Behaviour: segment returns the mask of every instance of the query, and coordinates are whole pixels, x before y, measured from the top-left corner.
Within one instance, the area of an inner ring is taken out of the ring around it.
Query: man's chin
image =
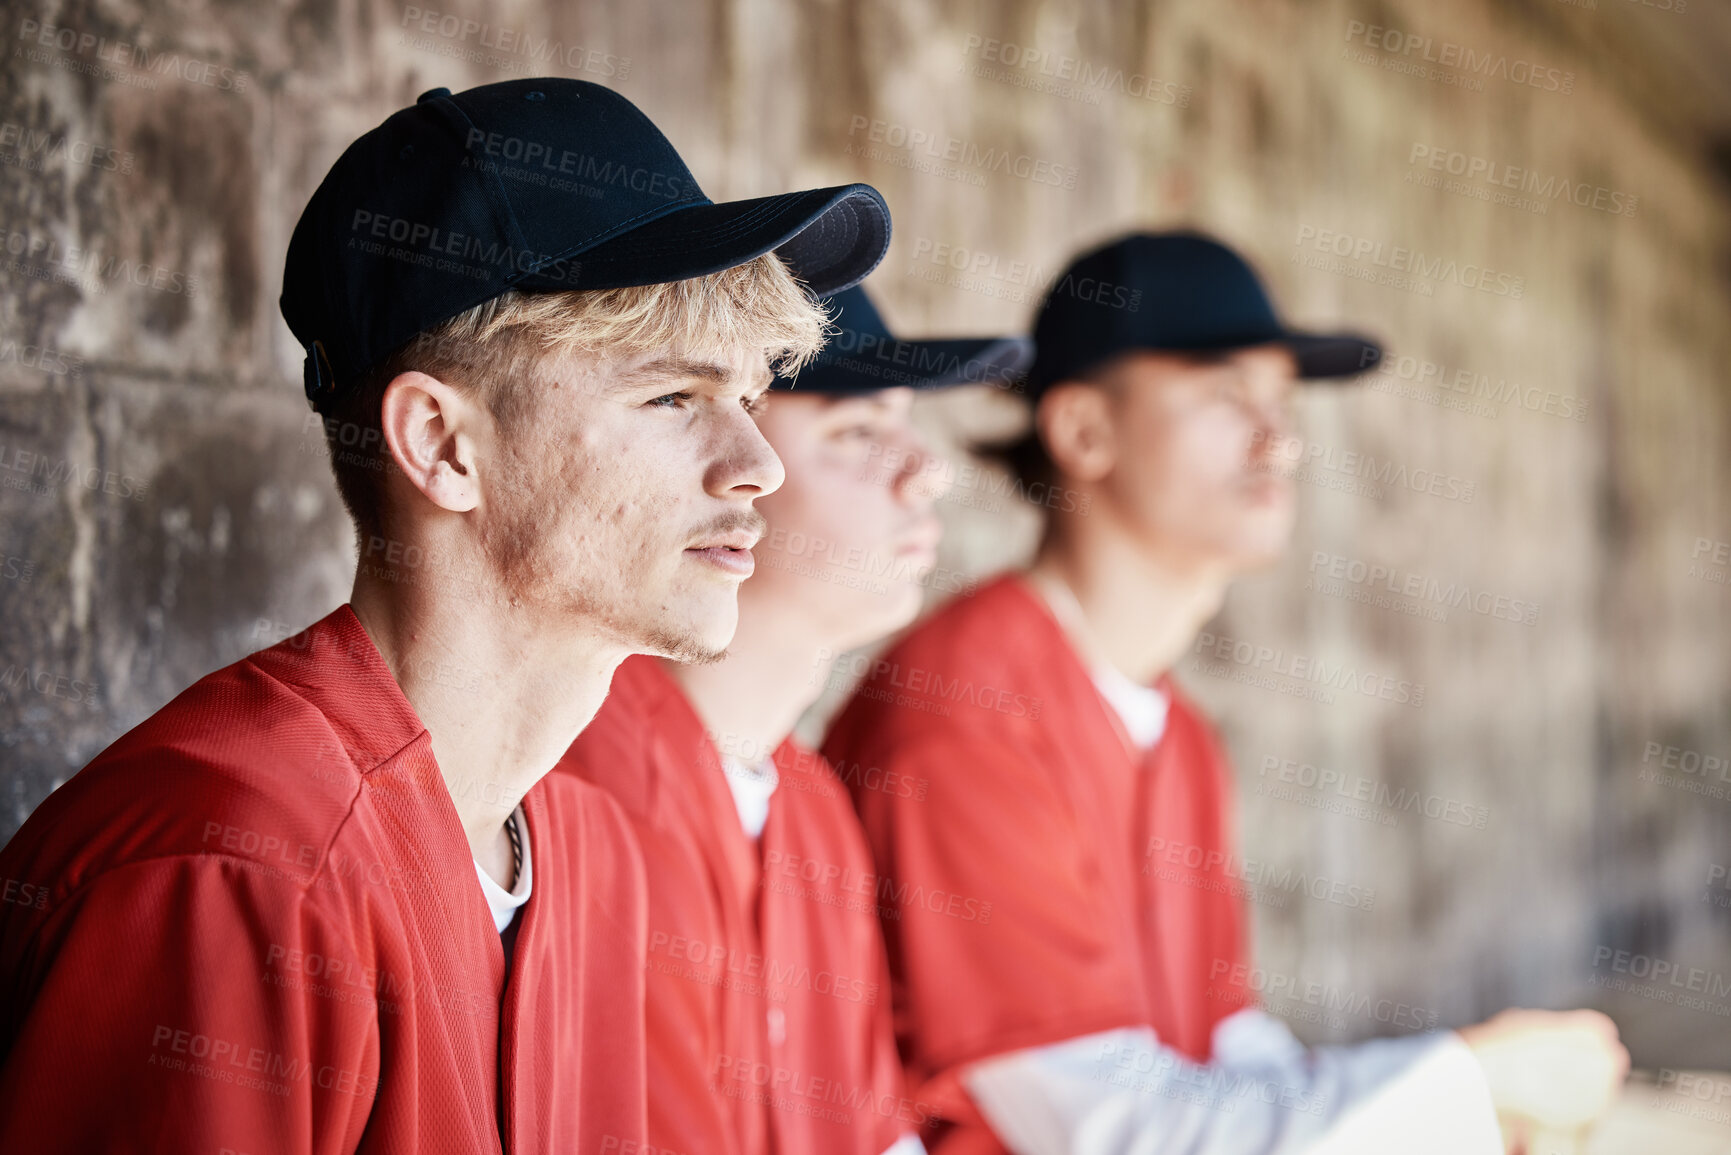
[[[918,615],[924,600],[924,587],[919,581],[910,581],[893,585],[884,598],[884,609],[881,634],[887,635],[908,626]]]
[[[1290,546],[1296,524],[1295,509],[1289,502],[1266,508],[1246,511],[1238,520],[1235,530],[1228,529],[1235,553],[1239,555],[1248,567],[1257,568],[1276,562],[1284,555]]]
[[[682,664],[697,665],[711,664],[722,660],[728,655],[725,644],[718,647],[697,639],[659,638],[649,642],[641,652]]]
[[[689,620],[678,623],[663,621],[654,624],[633,641],[633,648],[639,652],[687,664],[704,664],[722,660],[733,638],[738,622],[737,606],[730,601],[725,612],[703,615],[704,620]]]
[[[1288,535],[1260,536],[1236,543],[1235,547],[1225,551],[1229,566],[1234,572],[1248,574],[1266,570],[1278,564],[1288,551],[1289,539]]]
[[[845,651],[879,641],[908,625],[916,618],[923,603],[923,588],[915,581],[891,582],[883,593],[863,593],[849,608],[845,617],[846,627],[837,631],[837,636],[826,641],[826,648],[837,651]]]

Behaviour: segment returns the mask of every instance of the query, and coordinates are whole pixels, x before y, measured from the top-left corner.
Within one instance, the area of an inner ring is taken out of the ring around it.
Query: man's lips
[[[709,533],[701,537],[688,549],[724,548],[750,551],[760,539],[761,533],[755,530],[741,527],[722,532]]]
[[[1283,473],[1270,469],[1249,472],[1238,480],[1238,489],[1249,500],[1256,503],[1265,503],[1280,499],[1290,494],[1294,484],[1292,478]]]
[[[743,578],[748,577],[754,572],[755,560],[751,550],[760,538],[759,532],[742,528],[708,536],[685,550],[686,554],[713,565],[729,574]]]
[[[935,557],[942,534],[942,525],[936,518],[923,521],[899,541],[895,550],[897,556],[915,555],[929,557]]]
[[[729,574],[743,578],[748,577],[754,572],[755,562],[752,552],[748,549],[720,546],[688,548],[686,554],[713,565]]]

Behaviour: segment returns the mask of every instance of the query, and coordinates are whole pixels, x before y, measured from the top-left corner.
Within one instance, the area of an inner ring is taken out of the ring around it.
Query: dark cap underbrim
[[[1299,364],[1299,377],[1308,380],[1329,380],[1340,382],[1373,369],[1381,362],[1382,348],[1370,339],[1354,334],[1314,334],[1291,332],[1283,341],[1292,351]]]
[[[1017,336],[923,340],[891,340],[875,342],[871,349],[827,350],[793,378],[776,377],[774,388],[828,396],[860,395],[898,387],[925,390],[972,384],[998,385],[1016,380],[1034,356],[1032,341]]]
[[[1375,368],[1381,361],[1383,351],[1375,341],[1355,334],[1320,334],[1291,330],[1278,330],[1182,345],[1167,342],[1129,345],[1109,351],[1085,363],[1028,383],[1030,392],[1036,395],[1063,380],[1079,378],[1121,355],[1138,351],[1178,354],[1213,354],[1265,345],[1281,345],[1291,350],[1297,363],[1299,380],[1339,384]]]
[[[565,254],[571,268],[555,278],[530,274],[512,287],[532,291],[614,288],[684,280],[726,270],[774,250],[815,295],[830,294],[858,283],[878,265],[887,251],[891,228],[889,211],[881,195],[869,185],[854,184],[719,204],[699,204],[666,212],[581,251]]]

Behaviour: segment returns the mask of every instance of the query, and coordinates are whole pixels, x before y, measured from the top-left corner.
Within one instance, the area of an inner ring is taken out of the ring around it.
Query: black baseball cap
[[[880,262],[889,244],[890,216],[882,195],[865,183],[718,204],[708,200],[667,138],[628,99],[602,86],[568,77],[509,80],[456,93],[436,87],[352,143],[327,174],[300,217],[289,244],[280,306],[286,321],[307,352],[305,384],[315,407],[422,331],[506,292],[604,289],[667,282],[708,275],[775,251],[813,293],[833,292],[856,283]]]
[[[1033,357],[1033,342],[1021,337],[986,337],[907,341],[893,336],[863,287],[853,286],[827,297],[834,332],[821,353],[792,377],[777,377],[772,387],[835,396],[855,395],[901,386],[926,389],[965,384],[993,384],[1015,380]]]
[[[1278,342],[1291,349],[1298,363],[1301,379],[1343,379],[1371,369],[1381,360],[1382,350],[1374,340],[1353,333],[1321,334],[1287,328],[1277,317],[1269,297],[1253,269],[1238,253],[1212,238],[1193,232],[1132,233],[1079,256],[1053,284],[1037,316],[1034,332],[1036,355],[1026,383],[1034,395],[1058,381],[1082,375],[1121,353],[1134,350],[1207,353]]]

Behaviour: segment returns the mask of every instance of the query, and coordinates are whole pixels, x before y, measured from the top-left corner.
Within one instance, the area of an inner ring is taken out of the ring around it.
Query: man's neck
[[[430,735],[433,752],[477,863],[507,890],[514,883],[511,850],[503,825],[524,795],[549,772],[598,710],[624,651],[615,643],[549,630],[504,599],[481,599],[430,574],[416,583],[387,581],[360,574],[350,604]]]
[[[721,752],[751,764],[769,755],[791,734],[803,712],[821,695],[832,651],[825,649],[823,636],[783,609],[759,604],[745,585],[740,591],[740,624],[723,660],[701,665],[665,663],[664,667],[679,684]]]
[[[1054,523],[1027,575],[1038,586],[1072,594],[1080,614],[1058,615],[1073,643],[1089,664],[1105,663],[1144,685],[1169,670],[1186,650],[1201,627],[1218,611],[1232,574],[1222,567],[1187,562],[1106,523],[1082,524],[1089,519],[1069,519]]]

